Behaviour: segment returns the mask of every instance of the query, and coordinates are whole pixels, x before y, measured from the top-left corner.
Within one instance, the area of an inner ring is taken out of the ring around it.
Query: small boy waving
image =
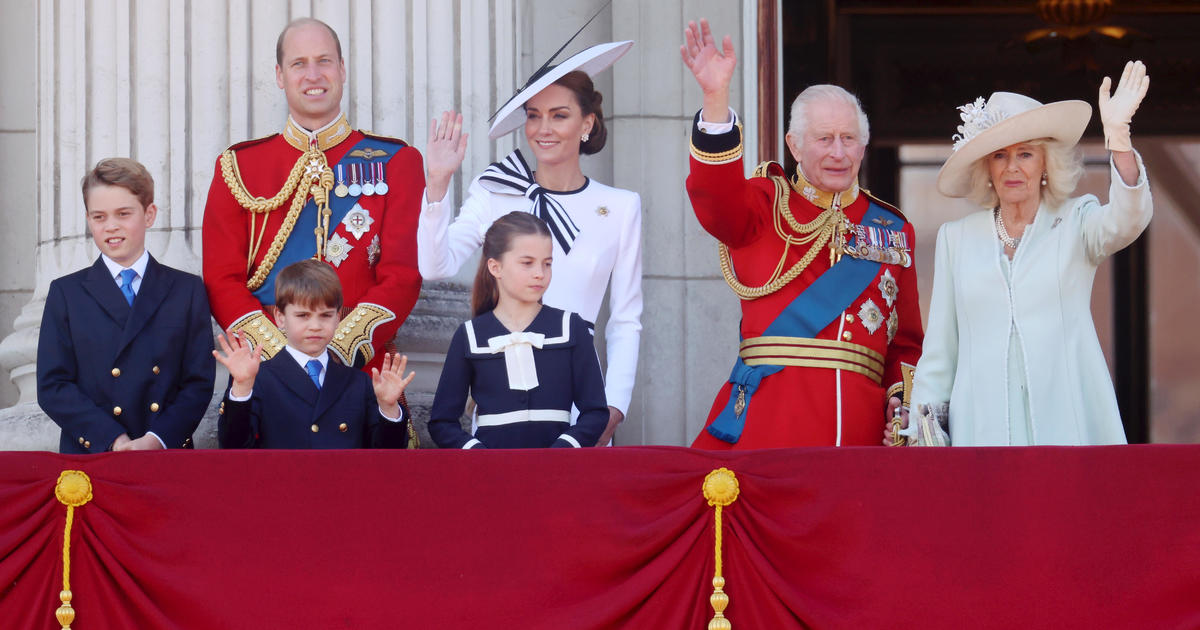
[[[374,367],[370,378],[364,373],[331,360],[328,349],[341,319],[342,297],[340,283],[330,265],[312,259],[294,263],[281,271],[276,280],[276,320],[287,337],[286,349],[267,361],[261,361],[261,346],[255,348],[237,332],[230,338],[220,335],[214,357],[230,371],[231,381],[222,404],[217,435],[222,448],[332,449],[369,447],[374,448],[405,448],[409,438],[408,417],[398,401],[415,374],[404,375],[408,358],[387,354],[380,369]]]

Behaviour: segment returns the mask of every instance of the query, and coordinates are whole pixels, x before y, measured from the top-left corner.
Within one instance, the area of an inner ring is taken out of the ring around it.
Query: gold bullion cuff
[[[372,337],[376,328],[380,325],[395,319],[394,313],[385,307],[375,304],[363,302],[354,307],[339,324],[329,348],[338,356],[344,364],[349,366],[364,365],[372,360],[374,356]],[[354,359],[360,353],[364,360],[357,364]]]
[[[743,153],[743,129],[741,121],[735,121],[734,127],[729,132],[720,134],[706,134],[699,130],[700,113],[698,112],[694,120],[690,143],[690,149],[691,155],[701,162],[709,164],[723,164],[735,161],[742,158]]]
[[[261,310],[248,313],[229,326],[229,332],[240,332],[244,338],[249,339],[254,345],[263,347],[261,355],[264,360],[271,358],[284,348],[287,342],[286,336]]]
[[[903,401],[903,392],[904,388],[902,382],[897,382],[888,387],[885,398],[885,402],[889,401],[893,397],[899,398]]]

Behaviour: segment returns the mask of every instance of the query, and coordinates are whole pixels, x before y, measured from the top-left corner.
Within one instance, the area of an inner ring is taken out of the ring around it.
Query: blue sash
[[[285,243],[274,265],[261,286],[252,292],[263,306],[275,304],[274,282],[276,274],[291,263],[315,257],[316,245],[314,232],[317,227],[317,208],[314,200],[310,197],[302,209],[290,236]],[[364,164],[387,163],[403,145],[370,137],[365,137],[344,154],[338,165],[345,165],[344,172],[349,174],[351,164]],[[330,236],[335,231],[337,226],[358,200],[359,196],[338,197],[331,192],[329,196],[330,218]],[[368,161],[361,156],[351,157],[358,149],[368,149],[368,153],[384,150],[385,156]]]
[[[763,332],[761,336],[779,336],[812,338],[832,322],[867,289],[878,273],[881,263],[843,255],[840,261],[835,264],[792,301]],[[729,401],[706,430],[717,439],[733,444],[739,440],[744,428],[750,402],[762,379],[781,370],[785,366],[771,365],[747,366],[739,355],[728,380],[732,385]],[[901,229],[905,226],[903,218],[868,199],[869,204],[862,221],[866,224],[876,218],[889,219]],[[736,413],[739,397],[742,401],[740,413]]]

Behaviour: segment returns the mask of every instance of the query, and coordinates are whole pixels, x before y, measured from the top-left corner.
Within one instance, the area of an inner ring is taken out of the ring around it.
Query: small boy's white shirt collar
[[[307,370],[307,365],[310,360],[316,360],[321,364],[322,372],[322,382],[328,363],[328,352],[324,351],[318,356],[311,356],[289,345],[285,345],[285,349],[301,367]]]
[[[135,271],[139,279],[144,278],[146,269],[148,265],[149,255],[148,250],[144,250],[140,257],[130,267],[124,267],[110,258],[102,252],[101,257],[112,277],[119,283],[119,276],[120,272],[127,268],[132,269]]]

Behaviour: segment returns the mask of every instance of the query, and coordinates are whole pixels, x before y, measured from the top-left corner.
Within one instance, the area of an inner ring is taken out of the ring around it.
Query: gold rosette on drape
[[[731,630],[732,624],[723,614],[729,602],[728,595],[723,592],[725,581],[722,575],[722,509],[735,501],[740,493],[737,476],[731,471],[723,467],[710,472],[705,478],[703,488],[703,495],[709,506],[714,506],[715,568],[713,583],[714,591],[710,598],[710,602],[714,610],[714,616],[708,624],[708,630]]]
[[[66,470],[60,473],[55,489],[55,497],[67,507],[63,543],[63,585],[60,594],[61,605],[56,611],[55,615],[63,630],[69,630],[75,618],[75,612],[71,605],[72,595],[70,588],[70,542],[75,508],[83,506],[93,498],[90,478],[83,471],[73,470]]]

